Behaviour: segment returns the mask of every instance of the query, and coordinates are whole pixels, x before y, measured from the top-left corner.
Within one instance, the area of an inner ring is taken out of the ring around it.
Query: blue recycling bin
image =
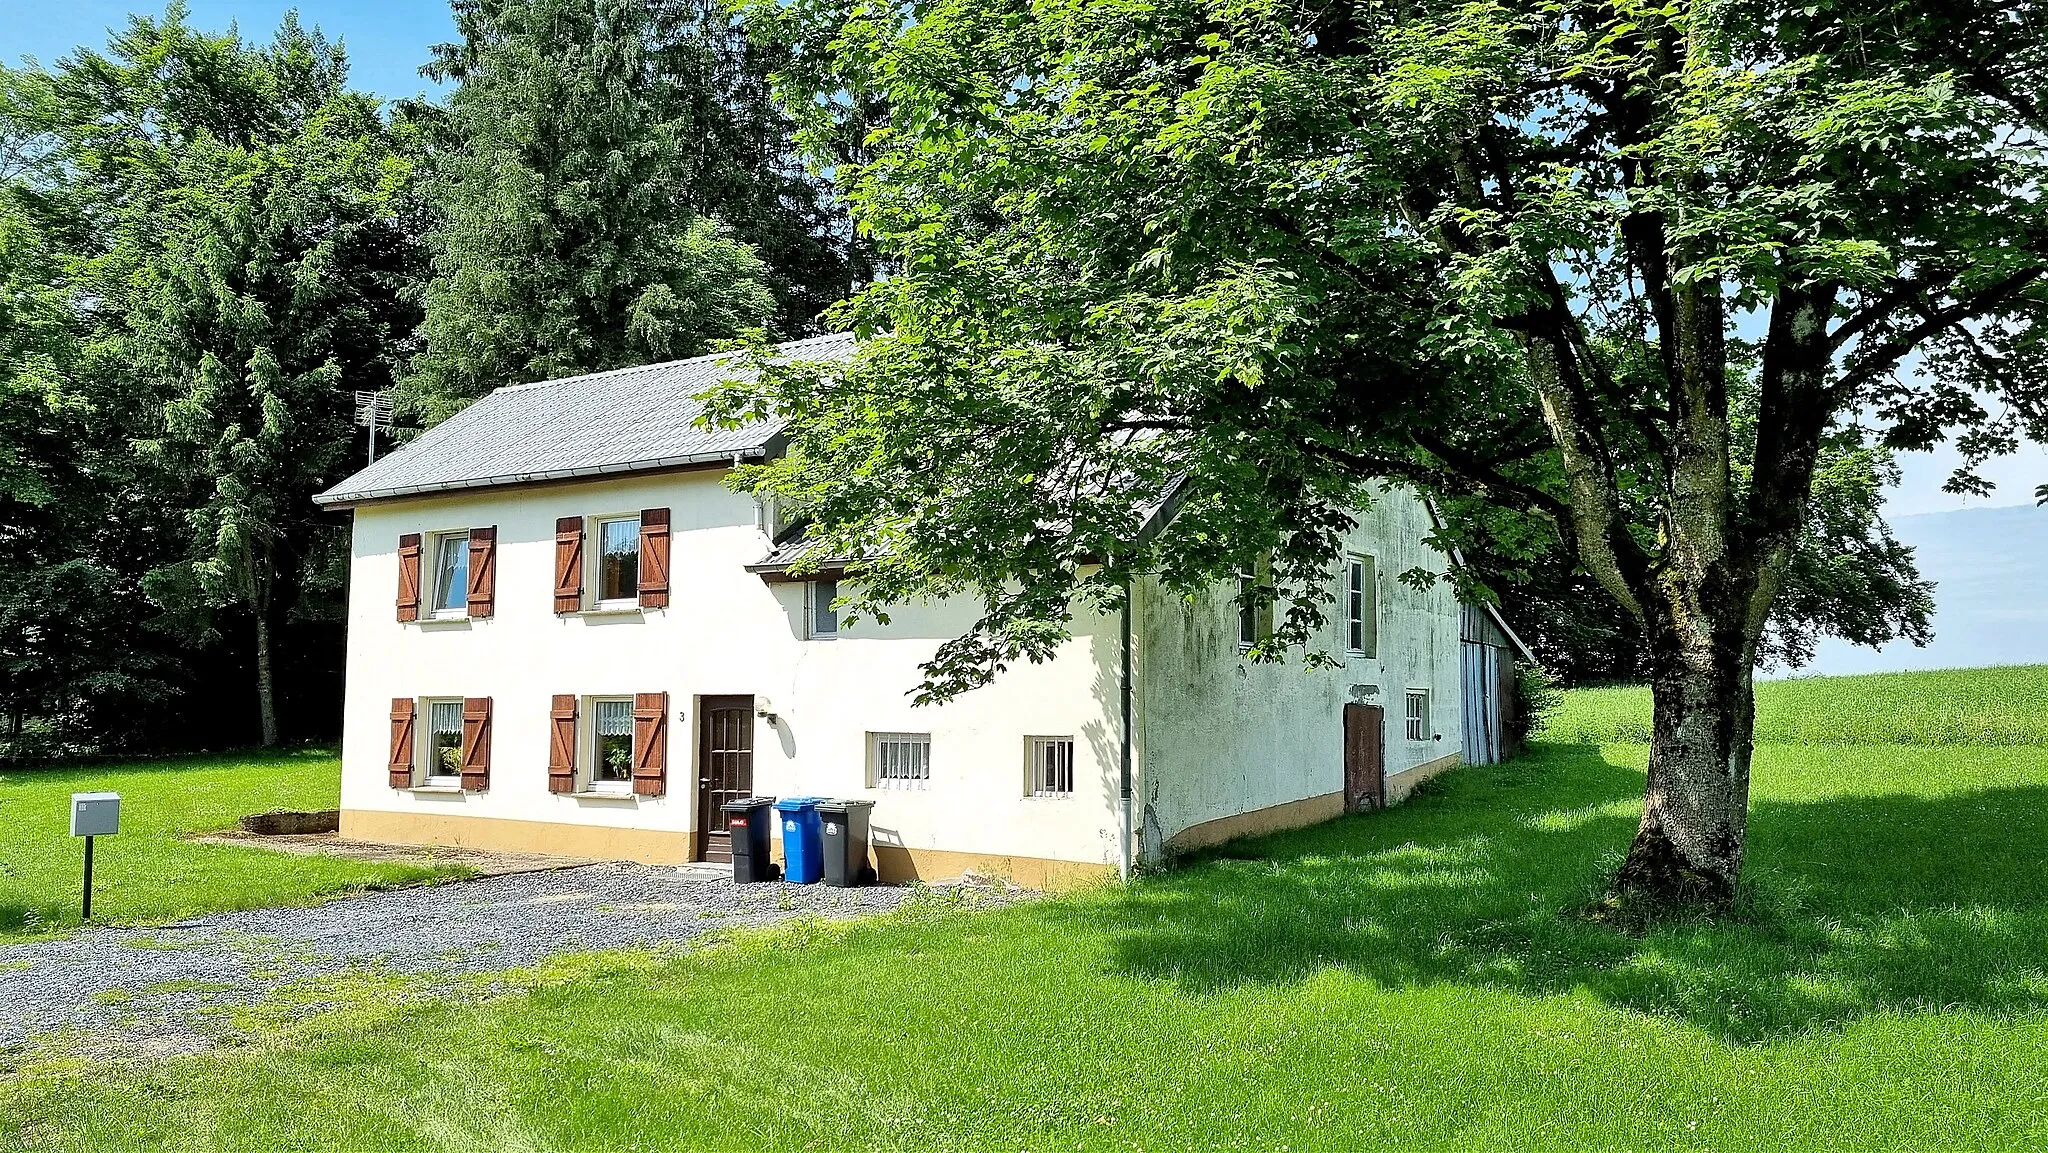
[[[793,883],[815,883],[822,879],[823,869],[822,821],[817,806],[824,798],[812,796],[782,798],[775,805],[781,827],[784,859],[784,879]]]

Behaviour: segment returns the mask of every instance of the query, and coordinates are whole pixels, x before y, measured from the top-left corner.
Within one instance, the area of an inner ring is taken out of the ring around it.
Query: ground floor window
[[[1074,792],[1074,740],[1070,737],[1032,737],[1027,740],[1027,793],[1032,796],[1067,796]]]
[[[430,783],[446,783],[460,780],[462,760],[461,752],[463,703],[459,698],[425,701],[428,721],[425,734],[427,749],[425,760]]]
[[[1408,741],[1420,742],[1431,739],[1429,719],[1428,691],[1411,689],[1406,692],[1405,703],[1405,736]]]
[[[592,784],[599,789],[630,786],[633,773],[633,702],[631,698],[597,698],[592,701]]]
[[[930,733],[870,733],[870,786],[880,788],[917,790],[927,788],[930,777]]]

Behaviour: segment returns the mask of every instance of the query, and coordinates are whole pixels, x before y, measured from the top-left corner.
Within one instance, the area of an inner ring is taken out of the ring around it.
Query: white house
[[[341,824],[346,837],[672,862],[726,857],[720,803],[732,797],[809,794],[872,799],[877,868],[885,881],[991,871],[1030,885],[1070,883],[1166,852],[1326,818],[1403,797],[1416,783],[1461,760],[1460,606],[1446,585],[1418,592],[1392,577],[1415,566],[1442,572],[1446,559],[1424,542],[1431,516],[1421,500],[1397,490],[1361,514],[1333,580],[1341,598],[1329,645],[1341,668],[1247,664],[1232,589],[1189,603],[1140,583],[1129,615],[1083,619],[1054,660],[1021,666],[943,706],[913,707],[920,664],[975,619],[967,602],[903,606],[884,624],[839,625],[828,572],[792,581],[765,509],[722,483],[732,464],[778,452],[777,424],[713,431],[696,426],[701,391],[738,371],[731,360],[709,357],[500,389],[317,498],[354,515]],[[848,357],[849,336],[785,345],[792,358]]]

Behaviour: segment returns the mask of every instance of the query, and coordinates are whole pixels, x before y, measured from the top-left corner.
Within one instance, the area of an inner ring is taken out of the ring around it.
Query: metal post
[[[1132,659],[1132,581],[1128,574],[1125,578],[1120,616],[1121,650],[1120,691],[1121,719],[1119,813],[1120,829],[1119,880],[1129,882],[1132,865],[1133,772]]]
[[[376,458],[376,446],[375,442],[377,429],[374,419],[368,429],[368,442],[367,463],[374,465]]]
[[[83,919],[89,920],[91,916],[94,851],[94,837],[89,835],[85,839],[83,905]]]

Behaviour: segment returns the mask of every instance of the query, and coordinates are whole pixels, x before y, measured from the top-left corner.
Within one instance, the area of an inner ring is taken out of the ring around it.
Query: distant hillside
[[[1761,744],[1864,744],[2016,746],[2048,746],[2048,664],[2022,667],[1933,671],[1837,677],[1800,677],[1758,685],[1756,739]],[[1573,689],[1539,736],[1547,741],[1592,743],[1647,743],[1651,732],[1651,699],[1647,687]]]
[[[1962,510],[1901,517],[1892,522],[1897,537],[1915,548],[1922,574],[1936,583],[1935,639],[1924,649],[1898,643],[1879,651],[1832,641],[1822,643],[1815,662],[1798,674],[1844,674],[1915,669],[1960,668],[2048,662],[2048,508],[2019,506]]]

